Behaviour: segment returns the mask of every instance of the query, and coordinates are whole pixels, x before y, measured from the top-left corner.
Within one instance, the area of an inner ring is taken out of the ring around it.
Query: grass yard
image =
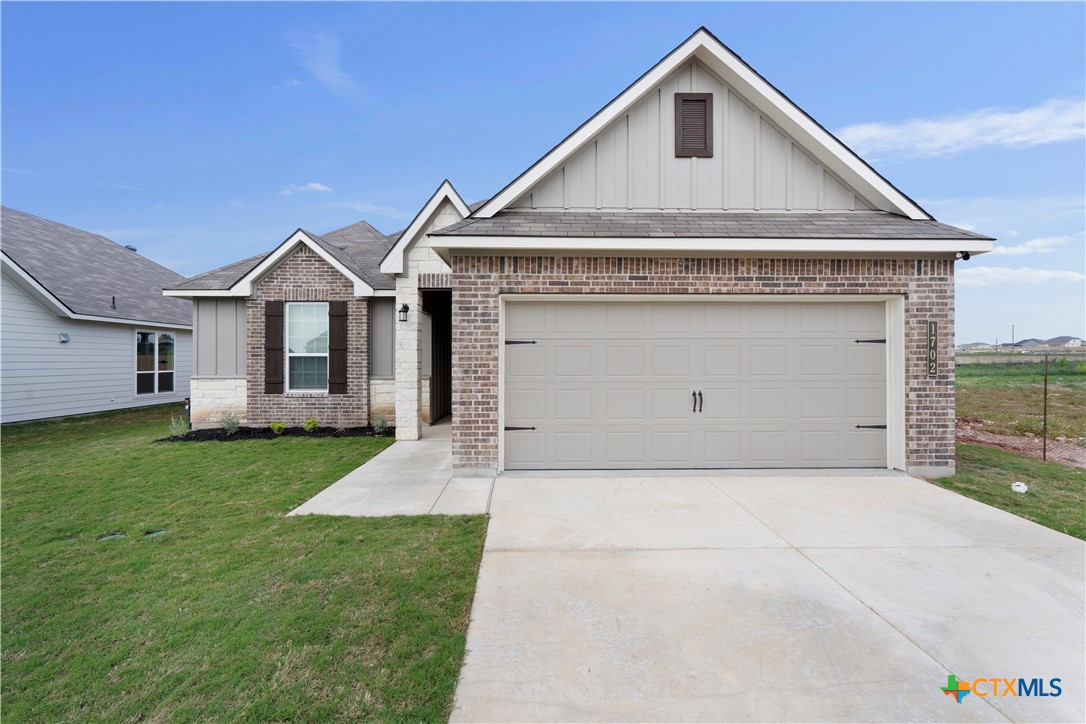
[[[168,420],[179,408],[159,408],[5,427],[2,442],[2,696],[5,721],[262,720],[445,720],[451,709],[486,526],[485,517],[285,518],[284,514],[391,443],[383,438],[278,439],[229,442],[153,443],[168,434]],[[99,541],[96,537],[123,532],[124,538]],[[166,530],[152,539],[144,533]]]
[[[956,413],[959,417],[979,418],[984,421],[979,427],[986,432],[1008,435],[1041,435],[1043,427],[1043,364],[1037,362],[990,364],[960,364],[955,369],[957,394]],[[1049,372],[1048,424],[1050,439],[1062,438],[1069,442],[1086,445],[1086,361],[1062,359],[1051,364]]]
[[[1086,540],[1086,470],[1049,462],[1045,462],[988,447],[958,444],[956,476],[931,481],[942,487],[1072,536]],[[1028,493],[1022,494],[1011,491],[1011,482],[1020,481],[1029,485]]]

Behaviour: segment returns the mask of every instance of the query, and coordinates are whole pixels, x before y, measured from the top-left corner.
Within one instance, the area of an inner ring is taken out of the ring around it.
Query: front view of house
[[[164,293],[194,300],[192,422],[208,426],[230,412],[250,425],[316,420],[337,426],[395,423],[398,439],[419,439],[422,424],[452,415],[452,462],[464,474],[520,469],[889,468],[934,478],[954,471],[954,260],[991,250],[991,238],[938,223],[702,28],[490,200],[469,207],[446,180],[405,230],[385,236],[365,222],[320,235],[299,229],[273,251],[190,279]]]

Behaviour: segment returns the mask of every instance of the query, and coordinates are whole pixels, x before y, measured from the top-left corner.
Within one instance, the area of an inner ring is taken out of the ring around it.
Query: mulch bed
[[[1042,438],[1035,436],[1021,436],[1001,435],[987,432],[979,428],[985,423],[982,419],[974,417],[957,417],[956,422],[956,438],[958,442],[985,446],[1000,449],[1039,460],[1043,459],[1044,442]],[[1086,468],[1086,448],[1065,441],[1049,439],[1047,445],[1047,460],[1079,468]]]
[[[395,437],[395,428],[390,427],[379,433],[374,431],[372,427],[353,427],[349,428],[319,427],[314,432],[308,432],[300,427],[288,427],[281,434],[277,434],[268,427],[241,427],[233,433],[229,433],[223,428],[192,430],[181,436],[173,436],[159,439],[154,442],[179,442],[222,441],[265,439],[273,439],[281,437],[339,438],[348,437]]]

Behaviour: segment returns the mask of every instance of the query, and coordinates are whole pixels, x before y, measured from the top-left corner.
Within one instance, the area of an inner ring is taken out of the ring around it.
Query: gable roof
[[[692,58],[696,58],[738,91],[742,96],[804,147],[817,154],[826,167],[882,210],[899,214],[912,219],[927,220],[933,218],[911,199],[891,184],[850,149],[765,79],[706,29],[702,27],[502,190],[472,216],[479,218],[489,218],[502,211],[573,156],[621,115],[632,108],[673,71]]]
[[[234,289],[239,285],[247,287],[243,280],[251,281],[281,261],[301,243],[306,243],[356,284],[356,292],[366,296],[378,290],[395,290],[395,282],[379,271],[380,262],[398,235],[383,235],[365,220],[321,235],[299,229],[273,251],[245,259],[183,280],[166,291],[166,296],[247,296],[251,290]]]
[[[455,208],[462,218],[467,216],[471,213],[468,207],[448,179],[445,179],[423,207],[416,215],[405,230],[399,234],[396,241],[380,263],[380,271],[386,274],[403,274],[405,267],[404,258],[411,247],[431,223],[444,203],[449,203]]]
[[[105,237],[9,208],[4,206],[0,212],[0,245],[6,263],[10,262],[14,273],[57,313],[73,318],[93,318],[105,321],[155,323],[189,327],[192,323],[191,303],[180,299],[167,299],[162,296],[161,289],[175,284],[184,277]]]

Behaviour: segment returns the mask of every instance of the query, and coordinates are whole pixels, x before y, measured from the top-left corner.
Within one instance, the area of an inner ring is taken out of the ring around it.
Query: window
[[[287,351],[287,391],[328,391],[329,312],[327,303],[287,303],[286,309]]]
[[[675,153],[676,157],[713,157],[713,134],[712,93],[675,93]]]
[[[169,393],[174,392],[174,382],[175,336],[171,333],[138,331],[136,337],[136,395],[148,394]]]
[[[371,378],[394,378],[395,323],[397,315],[394,298],[373,298],[371,304],[370,340]]]

